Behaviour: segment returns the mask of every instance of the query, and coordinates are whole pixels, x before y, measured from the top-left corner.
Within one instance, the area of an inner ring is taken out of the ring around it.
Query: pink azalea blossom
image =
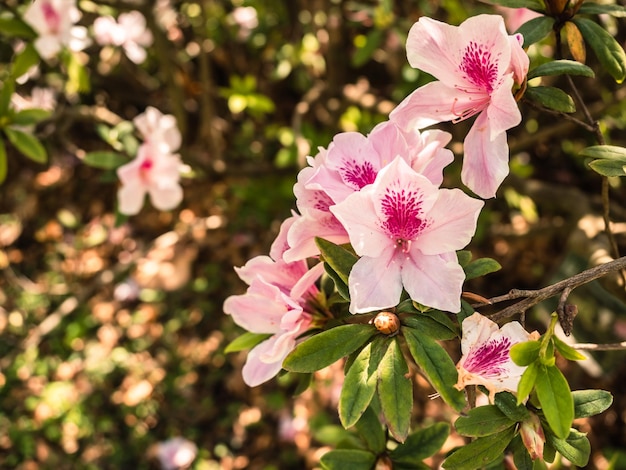
[[[179,155],[165,152],[160,148],[147,141],[140,146],[136,157],[130,162],[118,168],[117,173],[122,185],[118,192],[118,203],[120,212],[127,215],[135,215],[142,209],[146,192],[149,196],[152,204],[159,210],[170,210],[174,208],[182,201],[183,195],[182,189],[179,183],[181,162]]]
[[[475,313],[463,320],[462,327],[463,333],[461,343],[462,356],[457,365],[458,377],[456,388],[460,390],[469,385],[482,385],[488,389],[492,402],[496,393],[505,390],[516,393],[519,381],[526,368],[515,364],[510,357],[509,352],[512,346],[518,343],[536,339],[539,337],[538,332],[528,333],[519,322],[510,322],[499,328],[497,324],[479,313]]]
[[[75,0],[34,0],[29,6],[24,15],[23,19],[34,29],[38,36],[34,43],[35,48],[43,59],[48,60],[55,57],[65,46],[74,51],[80,51],[89,45],[90,41],[87,35],[87,28],[80,26],[75,26],[81,15],[77,8]]]
[[[158,148],[163,152],[170,153],[176,151],[180,146],[182,142],[182,137],[177,125],[174,115],[164,114],[159,110],[149,105],[143,113],[135,117],[133,123],[143,138]]]
[[[195,459],[198,451],[197,446],[193,442],[181,437],[175,437],[159,443],[157,446],[156,455],[163,470],[181,470],[189,468]]]
[[[151,31],[146,28],[146,21],[144,16],[138,11],[133,11],[120,14],[117,21],[112,16],[104,16],[97,18],[94,22],[94,36],[98,44],[122,47],[127,57],[135,63],[139,64],[144,62],[147,55],[145,49],[152,45],[153,39]]]
[[[541,14],[527,8],[513,8],[500,6],[496,6],[497,11],[501,13],[504,19],[508,31],[513,33],[519,29],[524,24],[532,19],[539,17]]]
[[[521,84],[528,70],[529,60],[523,49],[521,35],[508,36],[502,17],[498,15],[480,15],[470,18],[456,27],[423,16],[411,29],[407,42],[407,57],[411,65],[433,75],[437,80],[417,89],[402,102],[389,116],[403,128],[422,128],[439,122],[450,121],[456,122],[478,115],[464,142],[464,158],[461,179],[470,189],[483,198],[493,197],[508,172],[508,146],[505,131],[521,123],[521,115],[512,92],[514,83]]]
[[[305,261],[290,263],[282,261],[282,252],[286,246],[286,231],[293,221],[289,219],[283,225],[281,233],[272,247],[271,253],[275,258],[260,256],[251,259],[242,268],[235,268],[238,274],[249,286],[245,294],[229,296],[224,303],[224,312],[231,315],[236,324],[251,332],[272,335],[253,348],[249,353],[242,371],[244,382],[250,386],[257,386],[271,379],[281,370],[283,361],[289,352],[293,350],[299,341],[299,337],[309,329],[312,321],[310,302],[319,292],[315,284],[322,272],[322,263],[309,270]]]
[[[454,252],[468,244],[475,231],[477,218],[483,203],[466,195],[459,189],[440,189],[424,176],[412,170],[402,157],[396,157],[393,162],[379,172],[374,183],[350,195],[342,202],[329,208],[346,229],[355,252],[361,257],[353,267],[349,277],[350,309],[351,313],[362,313],[397,306],[404,287],[413,300],[430,307],[453,312],[459,312],[461,289],[465,276]]]

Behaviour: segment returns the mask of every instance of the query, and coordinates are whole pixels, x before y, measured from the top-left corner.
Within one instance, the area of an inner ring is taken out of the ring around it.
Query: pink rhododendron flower
[[[524,24],[532,19],[539,17],[541,14],[527,8],[513,8],[500,6],[496,6],[497,11],[501,13],[504,19],[508,31],[512,33],[516,31]]]
[[[508,146],[505,131],[521,123],[521,115],[512,92],[514,83],[522,84],[528,69],[529,60],[523,49],[521,35],[508,36],[502,17],[495,15],[480,15],[470,18],[456,27],[423,16],[411,29],[407,42],[407,57],[411,65],[431,74],[438,79],[419,88],[406,98],[389,116],[403,128],[421,128],[443,121],[458,121],[478,115],[464,142],[464,158],[461,179],[470,189],[483,198],[494,197],[497,189],[508,173]]]
[[[189,468],[197,456],[197,447],[193,442],[181,437],[175,437],[159,443],[157,446],[156,455],[163,470],[180,470]]]
[[[294,224],[289,234],[289,244],[291,248],[285,254],[287,260],[301,259],[319,254],[313,238],[317,236],[338,244],[347,243],[349,239],[346,230],[329,209],[333,205],[341,202],[351,194],[374,182],[379,171],[399,156],[407,162],[412,169],[422,174],[434,184],[439,185],[443,180],[443,168],[453,160],[453,153],[444,147],[451,139],[451,134],[437,130],[423,132],[403,130],[390,121],[386,121],[377,125],[368,136],[355,132],[347,132],[336,135],[327,150],[322,151],[313,159],[309,159],[309,166],[300,172],[294,191],[301,216]]]
[[[412,170],[408,163],[399,156],[379,172],[374,183],[350,195],[342,202],[329,208],[346,228],[354,251],[361,257],[353,267],[349,277],[350,309],[351,313],[362,313],[395,306],[399,302],[403,286],[413,300],[430,307],[453,312],[459,312],[461,289],[465,276],[454,252],[468,244],[475,231],[477,218],[483,203],[466,195],[459,189],[440,189],[424,176]]]
[[[272,335],[253,348],[249,353],[242,371],[244,382],[250,386],[257,386],[271,379],[281,370],[283,360],[295,347],[301,335],[309,329],[312,319],[310,301],[319,293],[315,283],[321,274],[323,266],[319,264],[309,271],[305,260],[292,263],[282,261],[282,252],[286,246],[286,231],[294,220],[288,219],[284,222],[279,236],[273,245],[271,252],[272,257],[266,256],[258,256],[248,261],[245,266],[236,269],[238,274],[249,286],[245,294],[230,296],[224,302],[224,312],[231,315],[236,324],[251,332]]]
[[[135,215],[142,209],[146,192],[149,196],[152,204],[159,210],[170,210],[174,208],[182,201],[183,192],[179,183],[181,162],[179,155],[165,152],[160,148],[147,141],[140,146],[136,157],[130,162],[118,168],[117,173],[122,185],[118,192],[119,212],[128,215]]]
[[[469,385],[482,385],[489,390],[491,402],[497,392],[505,390],[516,393],[519,381],[526,368],[515,364],[510,357],[509,351],[514,344],[539,338],[538,332],[528,333],[519,322],[510,322],[499,328],[497,324],[479,313],[475,313],[462,321],[462,337],[461,344],[462,356],[456,367],[459,374],[456,388],[460,390]]]
[[[146,21],[144,16],[138,10],[120,14],[117,21],[113,17],[107,16],[98,17],[94,22],[94,36],[98,44],[122,47],[127,57],[135,63],[139,64],[144,62],[147,56],[145,48],[152,45],[153,39],[151,31],[146,28]]]
[[[23,19],[39,34],[34,43],[35,48],[43,59],[48,60],[56,56],[65,46],[74,51],[79,51],[85,48],[91,42],[87,36],[87,29],[80,26],[75,26],[81,15],[77,8],[75,0],[34,0],[24,14]]]
[[[169,114],[165,115],[159,110],[149,105],[144,112],[134,118],[133,123],[143,138],[164,152],[170,153],[176,151],[180,146],[182,141],[182,137],[177,125],[175,117]]]

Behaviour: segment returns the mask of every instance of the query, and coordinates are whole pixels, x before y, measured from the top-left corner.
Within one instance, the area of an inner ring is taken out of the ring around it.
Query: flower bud
[[[377,314],[373,321],[374,325],[378,331],[384,334],[389,335],[394,335],[398,333],[400,326],[400,321],[397,315],[391,312],[384,311]]]
[[[525,447],[528,451],[532,460],[543,459],[543,452],[545,440],[545,436],[539,417],[535,414],[531,412],[529,418],[521,423],[520,430],[520,434]]]

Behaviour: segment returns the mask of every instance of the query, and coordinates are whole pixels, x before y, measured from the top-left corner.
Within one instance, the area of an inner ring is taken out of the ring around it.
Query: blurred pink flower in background
[[[532,19],[539,17],[541,14],[527,8],[513,8],[500,6],[496,6],[496,10],[503,16],[507,30],[511,33],[513,33],[518,30],[520,26]]]
[[[254,7],[250,6],[245,7],[239,6],[232,11],[229,16],[229,21],[238,27],[238,39],[243,41],[247,39],[253,31],[259,24],[257,11]]]
[[[144,62],[147,56],[146,48],[152,45],[153,41],[153,37],[151,31],[146,28],[146,18],[138,11],[133,11],[120,14],[117,20],[110,16],[103,16],[96,19],[93,26],[95,39],[98,44],[122,47],[127,57],[133,62],[139,64]]]
[[[195,459],[198,451],[196,444],[182,437],[175,437],[159,443],[157,445],[156,455],[163,470],[183,470],[189,468]]]
[[[180,146],[182,142],[182,137],[177,125],[174,115],[164,114],[159,110],[149,105],[144,112],[134,118],[133,122],[135,126],[144,140],[159,148],[163,152],[171,153],[176,151]]]

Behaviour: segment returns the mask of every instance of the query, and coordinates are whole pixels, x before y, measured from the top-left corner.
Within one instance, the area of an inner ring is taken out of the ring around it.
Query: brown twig
[[[626,350],[626,341],[623,342],[610,344],[581,343],[570,345],[575,349],[580,350],[599,351],[622,350]]]

